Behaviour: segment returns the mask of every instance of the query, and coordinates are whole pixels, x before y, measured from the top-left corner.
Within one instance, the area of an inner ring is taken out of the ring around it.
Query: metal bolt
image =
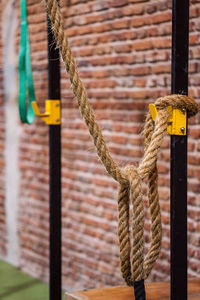
[[[185,132],[185,128],[183,127],[180,128],[180,129],[183,134]]]
[[[60,120],[61,119],[56,119],[56,122],[59,122]]]
[[[182,108],[181,110],[184,114],[186,112],[185,108]]]
[[[59,107],[61,105],[58,103],[57,102],[56,107]]]

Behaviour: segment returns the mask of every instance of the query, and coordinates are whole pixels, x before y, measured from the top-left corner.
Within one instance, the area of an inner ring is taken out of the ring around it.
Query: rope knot
[[[125,167],[121,169],[121,171],[123,175],[127,180],[129,182],[129,186],[131,182],[137,178],[137,179],[141,179],[139,174],[138,169],[135,165],[129,165],[125,166]]]
[[[169,106],[173,106],[171,107],[175,108],[187,111],[188,116],[189,118],[196,115],[198,113],[199,109],[198,104],[191,98],[186,95],[172,94],[173,95],[169,95],[162,97],[158,98],[155,103],[157,109],[159,110],[167,108]]]

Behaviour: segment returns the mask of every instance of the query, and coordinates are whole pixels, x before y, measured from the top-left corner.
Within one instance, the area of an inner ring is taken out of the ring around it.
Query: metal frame
[[[50,271],[49,281],[50,285],[49,290],[49,300],[61,300],[62,296],[61,261],[61,125],[49,125],[49,160],[50,172],[49,176],[50,184],[50,194],[49,198],[50,210],[50,251],[49,255]],[[60,99],[60,72],[59,49],[56,49],[55,39],[51,27],[51,23],[49,17],[47,17],[48,27],[48,95],[49,99],[54,100]]]
[[[170,226],[171,230],[171,300],[187,300],[187,134],[184,136],[171,135],[171,180],[170,184],[171,192],[171,222]],[[173,0],[172,15],[172,81],[171,92],[174,93],[187,95],[188,91],[188,53],[189,31],[189,0]]]
[[[171,300],[187,300],[187,135],[171,135],[171,180],[170,184],[171,190],[171,285]],[[61,300],[62,295],[61,282],[61,125],[49,125],[49,132],[50,170],[50,300]],[[172,85],[171,89],[172,93],[183,94],[188,94],[188,50],[189,28],[189,0],[173,0],[172,17]],[[48,60],[49,64],[48,68],[49,80],[49,99],[60,99],[60,79],[59,50],[54,48],[54,37],[50,25],[50,21],[48,18]],[[146,299],[144,293],[140,299]]]

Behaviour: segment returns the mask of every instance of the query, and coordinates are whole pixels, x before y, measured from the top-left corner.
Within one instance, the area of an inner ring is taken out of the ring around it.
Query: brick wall
[[[38,117],[32,125],[21,125],[21,133],[19,151],[20,185],[19,227],[20,245],[20,264],[23,270],[33,275],[47,280],[48,262],[48,172],[48,126],[47,128]],[[47,45],[46,18],[45,7],[42,3],[38,4],[38,1],[27,1],[28,7],[27,7],[31,48],[31,56],[33,72],[36,97],[38,102],[44,101],[47,97]],[[19,41],[19,31],[18,29],[16,44],[18,49]],[[16,5],[19,18],[19,0]]]
[[[148,104],[158,97],[170,93],[171,20],[171,1],[119,0],[72,0],[62,2],[66,31],[69,37],[73,52],[76,57],[82,79],[88,91],[89,98],[114,159],[122,165],[138,162],[142,154],[142,140],[141,133]],[[62,174],[63,202],[62,208],[63,224],[63,281],[65,285],[75,288],[89,288],[122,283],[119,267],[119,251],[117,233],[117,184],[106,173],[97,156],[85,125],[80,116],[76,102],[71,92],[68,78],[62,69]],[[20,201],[20,217],[21,265],[23,270],[47,280],[48,268],[48,141],[47,128],[39,119],[32,126],[21,126],[20,163],[21,178]],[[188,152],[189,164],[188,224],[189,230],[189,276],[199,276],[200,272],[200,212],[199,184],[200,176],[200,144],[199,115],[190,121],[189,154]],[[46,18],[44,4],[34,0],[28,0],[28,8],[32,61],[37,100],[41,102],[47,97],[47,63]],[[159,187],[162,212],[163,232],[162,250],[151,276],[151,280],[167,280],[169,276],[169,158],[169,138],[166,138],[162,146],[159,163]],[[200,93],[199,57],[200,29],[200,1],[191,1],[190,20],[190,85],[189,94],[198,100]],[[145,225],[146,242],[149,243],[149,217]],[[18,34],[16,44],[20,40]]]
[[[1,5],[0,10],[0,169],[1,167],[0,176],[0,255],[1,257],[5,257],[6,253],[6,227],[5,206],[5,168],[4,170],[5,165],[5,161],[4,152],[5,146],[4,142],[5,138],[5,119],[4,102],[3,81],[3,55],[2,34],[2,21],[3,5]]]

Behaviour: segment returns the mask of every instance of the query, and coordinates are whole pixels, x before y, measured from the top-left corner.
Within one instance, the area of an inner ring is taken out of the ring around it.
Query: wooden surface
[[[66,293],[66,297],[65,300],[135,300],[133,293],[133,288],[129,287],[119,286],[117,287],[91,290],[72,293]],[[169,283],[148,283],[144,286],[146,286],[146,295],[147,300],[170,300],[170,287]],[[200,279],[189,280],[188,290],[189,294],[188,300],[200,300]]]

